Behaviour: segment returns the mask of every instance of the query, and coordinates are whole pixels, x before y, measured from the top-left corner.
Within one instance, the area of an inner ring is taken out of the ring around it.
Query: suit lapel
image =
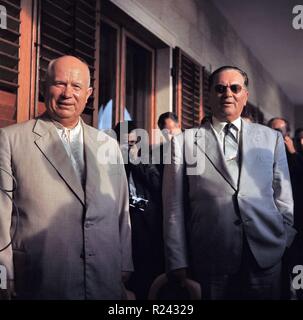
[[[49,119],[43,118],[37,119],[33,132],[34,131],[38,136],[35,142],[36,145],[55,169],[61,177],[75,194],[84,206],[85,202],[84,192],[81,183],[76,175],[70,159],[69,158],[61,140],[57,132],[55,127]]]
[[[197,131],[196,136],[197,139],[203,139],[205,136],[205,144],[201,143],[200,145],[198,142],[198,146],[206,156],[215,168],[224,178],[231,186],[233,189],[237,190],[237,186],[235,185],[231,176],[225,163],[224,156],[220,147],[216,136],[212,129],[209,120],[203,124],[201,128]]]
[[[96,150],[98,150],[97,141],[97,136],[93,137],[90,133],[88,126],[82,122],[83,126],[84,138],[84,148],[86,167],[86,181],[85,190],[87,203],[92,198],[95,192],[97,185],[101,181],[98,181],[99,177],[99,170],[97,167],[97,157]]]

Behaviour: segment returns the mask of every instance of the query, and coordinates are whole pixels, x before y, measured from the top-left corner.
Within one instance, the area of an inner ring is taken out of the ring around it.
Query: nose
[[[72,97],[72,91],[73,93],[72,88],[72,86],[68,84],[64,87],[62,94],[65,98],[69,98]]]
[[[224,90],[223,96],[225,96],[229,97],[233,95],[233,91],[232,93],[230,86],[227,86],[225,92]]]

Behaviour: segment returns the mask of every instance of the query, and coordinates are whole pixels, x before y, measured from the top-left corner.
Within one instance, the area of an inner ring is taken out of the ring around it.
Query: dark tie
[[[238,129],[237,127],[230,123],[229,123],[224,127],[224,131],[225,135],[224,136],[223,149],[227,167],[234,181],[235,185],[239,184],[238,183],[239,170],[238,159],[238,141],[236,137]]]
[[[233,159],[237,157],[238,151],[238,143],[237,139],[235,135],[237,134],[237,127],[230,123],[228,123],[224,128],[224,141],[223,145],[225,158],[227,161]]]

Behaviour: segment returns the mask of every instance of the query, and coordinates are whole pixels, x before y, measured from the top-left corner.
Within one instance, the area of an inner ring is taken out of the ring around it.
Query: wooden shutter
[[[185,129],[199,126],[203,114],[202,103],[202,67],[180,49],[176,48],[174,51],[174,84],[175,88],[174,101],[175,111],[180,119],[182,128]]]
[[[0,5],[2,5],[6,8],[7,14],[7,29],[0,29],[0,127],[2,127],[14,123],[16,120],[16,107],[18,84],[19,60],[19,50],[20,42],[19,44],[20,32],[20,0],[12,0],[8,1],[0,0]]]
[[[39,100],[43,102],[43,92],[45,76],[48,64],[52,60],[62,55],[69,54],[77,56],[85,60],[89,66],[91,74],[91,86],[94,87],[95,75],[96,27],[96,0],[79,0],[75,1],[67,0],[54,0],[56,1],[43,0],[41,3],[41,21],[40,44],[40,66],[39,70],[40,88]],[[91,124],[93,120],[94,100],[93,94],[88,102],[87,106],[84,112],[85,121]],[[40,103],[39,114],[43,111]]]
[[[202,88],[203,106],[204,116],[205,116],[209,117],[211,114],[210,102],[209,100],[210,96],[210,92],[209,77],[211,73],[204,68],[206,67],[203,67],[203,84]]]

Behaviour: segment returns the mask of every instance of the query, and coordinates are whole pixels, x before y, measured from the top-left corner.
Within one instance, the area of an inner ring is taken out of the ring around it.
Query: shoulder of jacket
[[[34,126],[36,122],[36,119],[32,119],[21,123],[14,124],[1,128],[0,129],[1,131],[6,133],[7,135],[16,134],[21,133],[19,134],[24,134],[25,131],[32,131]]]
[[[97,139],[95,141],[110,143],[116,146],[118,143],[116,139],[112,136],[110,135],[115,132],[112,130],[111,129],[108,133],[102,130],[99,130],[91,126],[84,123],[83,122],[83,126],[86,131],[87,129],[87,131],[93,139]]]

